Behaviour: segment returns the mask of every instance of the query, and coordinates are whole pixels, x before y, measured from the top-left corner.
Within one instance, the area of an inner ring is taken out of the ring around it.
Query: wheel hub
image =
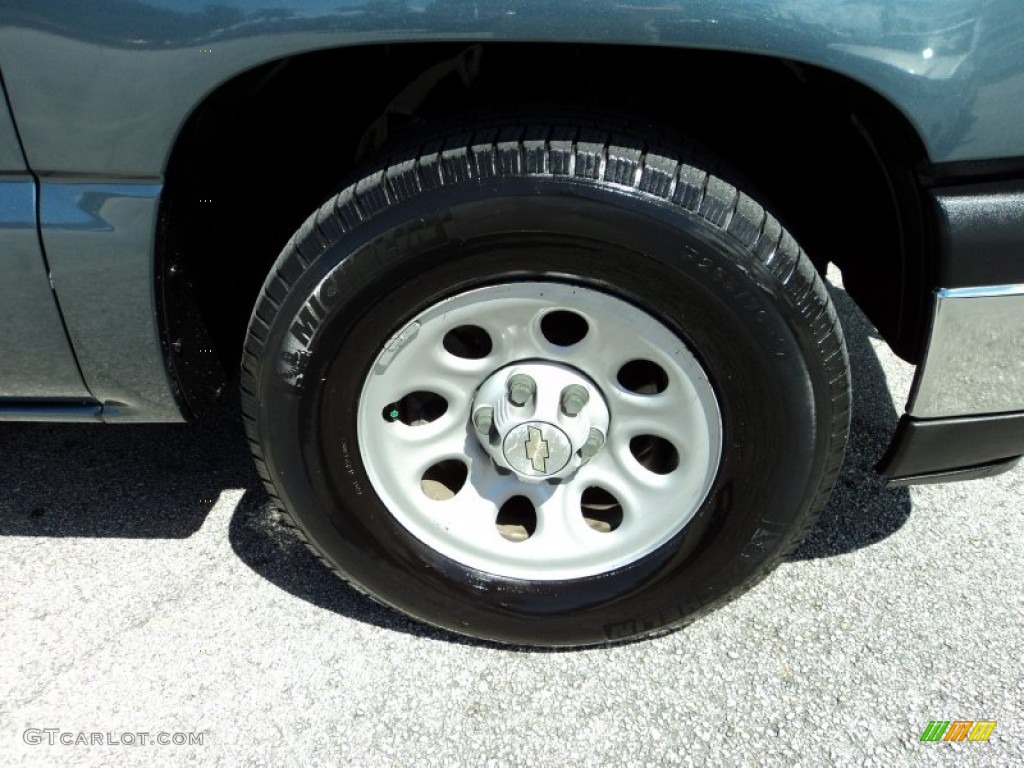
[[[608,406],[600,390],[591,380],[572,367],[550,362],[518,363],[499,370],[486,379],[473,401],[472,418],[477,439],[497,466],[512,472],[522,481],[537,482],[567,478],[598,453],[604,444],[609,422]]]

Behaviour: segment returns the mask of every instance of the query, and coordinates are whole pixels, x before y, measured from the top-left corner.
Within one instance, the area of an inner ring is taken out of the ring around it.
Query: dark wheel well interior
[[[224,365],[236,370],[250,310],[270,266],[298,225],[352,173],[377,144],[414,129],[424,120],[479,109],[572,104],[664,125],[703,144],[752,181],[821,270],[831,261],[841,266],[847,288],[896,352],[912,362],[919,356],[927,301],[929,225],[915,178],[926,160],[924,149],[905,117],[874,92],[834,73],[777,59],[730,53],[616,46],[461,42],[370,46],[304,54],[264,65],[228,81],[199,105],[181,130],[166,168],[157,274],[184,274],[195,293],[196,305]],[[164,299],[166,343],[171,351],[184,325],[173,314],[181,302]]]

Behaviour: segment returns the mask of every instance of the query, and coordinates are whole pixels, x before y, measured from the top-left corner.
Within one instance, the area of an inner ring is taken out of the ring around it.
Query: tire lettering
[[[284,340],[283,348],[278,360],[276,372],[281,380],[296,388],[300,388],[310,356],[309,349],[320,325],[330,308],[337,303],[340,293],[333,273],[325,278],[317,287],[300,310],[289,328],[289,337]]]
[[[436,247],[450,241],[441,222],[434,218],[422,218],[414,222],[398,227],[389,237],[388,250],[393,253],[398,253],[422,250]],[[434,214],[439,218],[441,213]]]
[[[321,307],[321,311],[333,307],[337,301],[340,294],[334,273],[331,273],[320,283],[316,290],[316,297]]]
[[[289,330],[292,335],[303,347],[308,349],[319,324],[324,319],[328,310],[336,304],[340,294],[334,273],[327,276],[316,288],[297,315]]]
[[[682,618],[684,614],[678,605],[673,608],[633,620],[605,627],[605,636],[609,640],[625,639],[641,633],[645,634],[663,627]]]
[[[352,462],[347,441],[342,441],[341,446],[343,457],[343,463],[344,471],[350,478],[350,482],[356,495],[361,496],[363,493],[361,485],[355,477],[355,469]]]
[[[308,348],[316,329],[316,325],[322,318],[324,314],[323,307],[315,296],[311,296],[300,311],[290,327],[290,332],[299,342],[303,347]]]

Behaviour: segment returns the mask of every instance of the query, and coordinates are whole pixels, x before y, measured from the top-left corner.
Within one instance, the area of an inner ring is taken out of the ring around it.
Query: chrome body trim
[[[0,400],[0,422],[55,422],[59,423],[80,422],[102,422],[102,406],[97,403],[82,402],[78,403],[15,398],[8,400]]]
[[[932,328],[925,357],[917,372],[907,411],[912,416],[918,418],[936,418],[1024,411],[1024,283],[937,290]]]
[[[970,298],[988,298],[1019,295],[1024,294],[1024,284],[1009,284],[1011,285],[977,286],[961,288],[943,289],[938,290],[936,294],[939,299]]]

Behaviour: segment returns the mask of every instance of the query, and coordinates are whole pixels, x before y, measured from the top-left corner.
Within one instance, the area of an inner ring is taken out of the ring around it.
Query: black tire
[[[843,336],[823,281],[794,240],[764,208],[736,186],[701,169],[689,150],[657,151],[627,133],[535,124],[448,132],[449,138],[394,157],[328,201],[304,223],[276,260],[251,317],[242,366],[243,413],[256,464],[274,502],[291,517],[299,534],[330,569],[372,597],[429,624],[488,640],[527,645],[575,646],[638,638],[677,628],[747,590],[799,544],[823,507],[842,463],[849,420],[849,373]],[[712,486],[692,518],[672,539],[619,568],[579,578],[546,580],[502,577],[443,556],[400,524],[377,492],[361,451],[357,418],[363,384],[385,344],[422,312],[446,298],[480,286],[536,280],[577,285],[641,308],[682,340],[705,368],[721,412],[722,450]]]

